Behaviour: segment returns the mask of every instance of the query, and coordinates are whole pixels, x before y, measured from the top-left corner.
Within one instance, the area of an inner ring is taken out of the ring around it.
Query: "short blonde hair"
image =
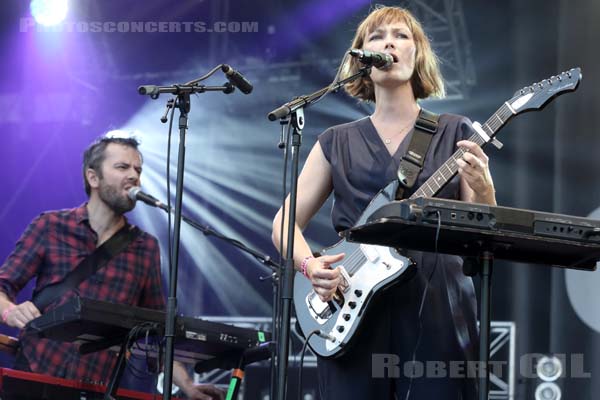
[[[445,96],[445,92],[443,80],[438,63],[438,59],[432,49],[429,41],[421,25],[408,10],[400,7],[376,6],[372,12],[360,23],[352,42],[351,48],[362,49],[367,35],[379,26],[399,22],[405,23],[412,34],[416,49],[415,69],[411,78],[411,83],[415,99],[423,99],[433,96],[441,98]],[[352,96],[365,101],[376,102],[373,83],[369,75],[345,85],[345,90]],[[361,64],[356,58],[346,57],[339,70],[339,79],[343,79],[359,71]]]

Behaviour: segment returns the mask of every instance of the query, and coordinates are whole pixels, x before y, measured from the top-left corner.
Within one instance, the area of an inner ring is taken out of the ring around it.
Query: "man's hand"
[[[175,361],[173,364],[173,380],[176,385],[180,387],[185,394],[187,399],[198,400],[223,400],[226,393],[222,390],[211,384],[196,384],[188,373],[187,369],[181,362]]]
[[[196,384],[191,382],[181,388],[186,395],[187,399],[198,400],[224,400],[225,396],[225,391],[211,384]]]
[[[27,301],[17,305],[13,305],[9,306],[5,310],[2,315],[4,321],[8,326],[15,327],[21,329],[30,321],[42,315],[33,302]]]

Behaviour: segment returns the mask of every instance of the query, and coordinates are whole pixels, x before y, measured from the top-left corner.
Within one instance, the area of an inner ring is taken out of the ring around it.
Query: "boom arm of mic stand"
[[[251,255],[257,259],[263,264],[270,268],[274,272],[282,269],[281,265],[274,261],[268,256],[260,253],[250,248],[243,243],[237,240],[228,237],[223,235],[218,232],[207,226],[203,226],[199,224],[195,221],[183,215],[183,220],[191,226],[199,230],[206,235],[211,235],[216,237],[230,244]]]
[[[276,262],[269,256],[262,254],[239,241],[226,236],[218,232],[207,226],[202,225],[190,218],[182,214],[182,219],[188,224],[208,236],[213,236],[230,244],[251,255],[260,261],[264,265],[270,268],[274,272],[281,270],[282,266]],[[160,208],[167,212],[169,212],[166,209]]]
[[[268,114],[268,118],[270,121],[274,121],[278,119],[286,118],[301,108],[306,108],[322,98],[329,93],[337,91],[346,84],[351,82],[359,78],[370,74],[371,67],[364,67],[354,74],[334,84],[323,88],[311,94],[305,96],[301,96],[279,107]]]
[[[167,86],[145,85],[138,87],[138,93],[142,95],[148,95],[153,99],[157,99],[161,93],[162,94],[187,95],[197,93],[202,93],[210,91],[220,91],[226,94],[233,93],[233,85],[230,83],[226,83],[221,86],[190,85],[175,85]]]

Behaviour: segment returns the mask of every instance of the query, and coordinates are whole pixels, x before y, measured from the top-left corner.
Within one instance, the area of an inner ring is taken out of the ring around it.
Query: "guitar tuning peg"
[[[557,77],[559,82],[562,81],[562,74]]]
[[[570,79],[572,76],[572,72],[571,71],[567,71],[567,75]]]

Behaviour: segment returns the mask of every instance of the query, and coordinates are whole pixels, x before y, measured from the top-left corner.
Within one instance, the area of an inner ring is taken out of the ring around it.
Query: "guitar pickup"
[[[334,294],[333,299],[327,302],[322,301],[314,290],[311,290],[309,294],[306,297],[305,302],[311,316],[321,325],[327,322],[339,308],[343,307],[345,301],[343,295],[339,290]]]
[[[306,296],[306,304],[312,317],[320,324],[324,324],[333,314],[332,307],[327,302],[323,302],[313,290]]]
[[[347,293],[350,289],[350,284],[351,280],[349,275],[347,271],[346,271],[344,267],[340,266],[341,267],[337,267],[340,271],[340,272],[342,279],[342,283],[341,285],[343,289],[341,289],[342,293]]]
[[[376,263],[380,256],[377,250],[377,247],[373,245],[368,245],[362,244],[361,243],[360,248],[362,252],[368,261],[372,263]]]

